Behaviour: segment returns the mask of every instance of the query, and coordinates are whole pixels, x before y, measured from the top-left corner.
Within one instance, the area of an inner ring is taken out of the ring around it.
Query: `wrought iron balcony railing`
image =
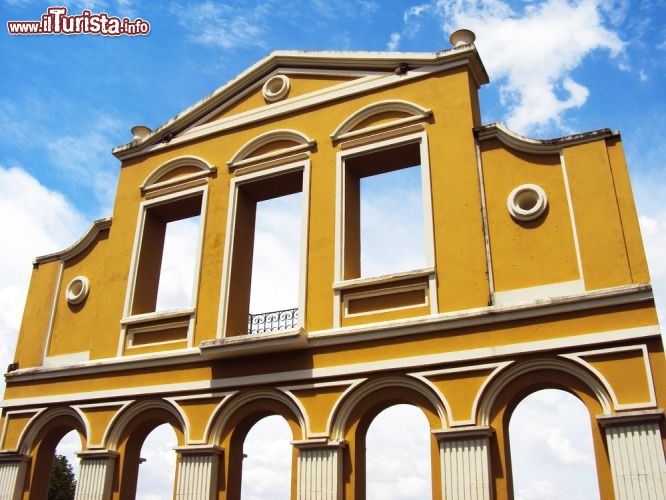
[[[249,314],[248,321],[248,333],[252,334],[269,332],[290,329],[295,327],[298,323],[298,308],[289,309],[255,314]]]

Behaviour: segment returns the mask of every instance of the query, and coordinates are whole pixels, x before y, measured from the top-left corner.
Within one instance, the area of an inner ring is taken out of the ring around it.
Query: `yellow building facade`
[[[601,498],[666,498],[663,409],[666,404],[666,364],[636,212],[619,134],[606,129],[552,140],[527,140],[498,124],[482,125],[477,90],[489,80],[468,31],[452,35],[453,48],[435,53],[275,52],[156,130],[135,126],[133,141],[113,150],[121,165],[113,216],[95,222],[83,238],[64,251],[36,258],[14,362],[7,372],[0,441],[0,499],[45,499],[54,448],[64,435],[75,429],[83,442],[77,499],[131,499],[135,493],[143,439],[159,424],[171,424],[178,438],[174,499],[239,499],[244,437],[255,422],[268,415],[278,414],[288,422],[293,438],[291,497],[301,499],[365,498],[365,434],[374,417],[393,404],[406,403],[421,408],[430,426],[432,498],[513,498],[507,423],[515,406],[529,393],[545,388],[563,389],[580,399],[589,412]],[[374,275],[364,272],[363,182],[405,170],[415,171],[421,195],[418,250],[423,256],[418,267]],[[293,309],[262,315],[250,310],[257,207],[261,202],[300,192],[299,226],[284,229],[299,234],[298,294]],[[174,309],[160,305],[161,264],[170,224],[184,220],[196,220],[191,303]]]

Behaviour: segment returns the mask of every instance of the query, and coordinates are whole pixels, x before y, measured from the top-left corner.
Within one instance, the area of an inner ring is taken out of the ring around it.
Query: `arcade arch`
[[[605,449],[605,438],[596,420],[596,416],[611,413],[611,397],[602,384],[595,376],[578,365],[558,359],[537,359],[531,361],[515,364],[508,368],[487,386],[480,402],[478,419],[482,425],[489,426],[495,431],[493,437],[496,445],[491,447],[490,467],[495,490],[498,498],[513,498],[514,490],[512,475],[509,423],[514,410],[527,396],[543,389],[556,389],[564,391],[579,399],[588,413],[598,477],[601,498],[613,497],[613,486],[609,461]]]
[[[171,404],[163,400],[147,400],[131,405],[120,413],[111,425],[111,430],[108,437],[108,449],[119,454],[119,458],[115,475],[115,481],[119,486],[119,492],[120,498],[134,498],[136,494],[139,466],[142,461],[141,450],[146,439],[151,432],[163,424],[168,424],[174,431],[179,447],[184,445],[187,428],[186,421],[178,410]]]
[[[243,466],[244,444],[249,432],[259,422],[265,418],[276,415],[282,418],[290,430],[292,440],[305,439],[306,423],[305,417],[296,403],[287,396],[277,391],[263,390],[256,390],[235,396],[219,410],[219,414],[214,418],[209,441],[225,450],[223,457],[224,462],[221,471],[220,485],[226,492],[226,498],[240,498],[241,493]],[[291,448],[291,471],[297,471],[298,450],[295,446]],[[290,491],[296,491],[296,474],[291,473]]]
[[[30,500],[46,498],[48,492],[49,480],[56,448],[63,438],[73,430],[78,434],[82,444],[87,442],[88,429],[84,418],[76,411],[68,407],[49,410],[36,417],[28,429],[22,441],[20,452],[33,457],[30,467],[28,478],[25,482],[26,491]]]
[[[402,404],[411,405],[419,409],[425,417],[429,428],[430,461],[432,484],[440,484],[439,442],[433,432],[444,428],[446,423],[446,415],[442,401],[429,387],[417,380],[405,377],[391,376],[366,382],[352,389],[335,411],[332,435],[335,440],[345,442],[346,446],[343,453],[344,485],[347,497],[353,498],[361,492],[366,492],[366,439],[369,427],[379,414],[390,407]]]

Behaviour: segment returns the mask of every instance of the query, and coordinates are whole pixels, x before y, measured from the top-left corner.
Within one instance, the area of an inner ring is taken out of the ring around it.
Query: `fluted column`
[[[175,496],[176,500],[211,500],[217,497],[217,481],[220,457],[223,451],[219,446],[194,446],[180,447],[175,450],[179,456],[176,480],[176,491]]]
[[[342,483],[342,460],[344,443],[338,442],[317,441],[296,441],[292,443],[298,448],[297,495],[297,500],[335,500],[342,499],[343,490]]]
[[[439,443],[442,485],[442,497],[448,499],[492,499],[492,492],[490,474],[490,437],[492,433],[492,429],[488,427],[469,427],[458,429],[433,432]]]
[[[26,472],[30,461],[30,457],[16,453],[0,454],[0,500],[19,500],[22,496]]]
[[[616,500],[632,499],[666,498],[666,463],[660,429],[660,422],[664,417],[663,411],[630,412],[596,417],[605,431]]]
[[[111,498],[112,490],[112,483],[115,465],[118,454],[110,451],[88,451],[77,453],[80,460],[80,466],[75,495],[75,500],[107,500]]]

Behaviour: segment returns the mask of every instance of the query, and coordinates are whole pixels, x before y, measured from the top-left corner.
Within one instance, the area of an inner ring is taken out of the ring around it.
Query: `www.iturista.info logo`
[[[139,18],[132,21],[128,17],[121,18],[104,13],[94,14],[89,10],[84,10],[78,15],[68,15],[68,8],[61,6],[54,6],[48,8],[39,21],[7,21],[8,33],[13,35],[80,34],[94,34],[106,36],[137,35],[147,35],[150,31],[150,23]]]

